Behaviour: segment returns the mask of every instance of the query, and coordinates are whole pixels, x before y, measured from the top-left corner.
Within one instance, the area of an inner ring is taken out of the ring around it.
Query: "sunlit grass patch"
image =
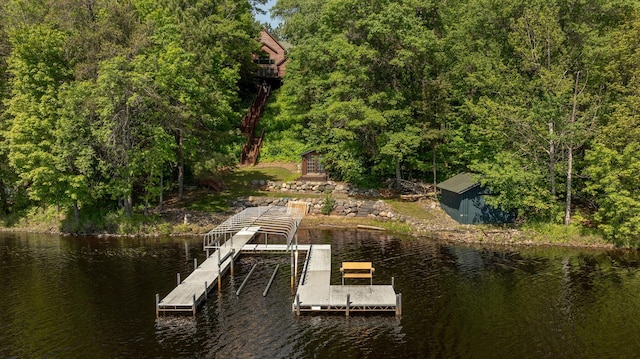
[[[586,228],[575,226],[567,226],[559,224],[541,223],[530,223],[523,226],[522,229],[525,233],[525,237],[537,242],[562,245],[580,245],[607,246],[611,245],[601,235]]]

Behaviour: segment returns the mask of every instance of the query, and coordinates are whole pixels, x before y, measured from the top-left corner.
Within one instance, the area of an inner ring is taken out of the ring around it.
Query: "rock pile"
[[[280,182],[261,180],[252,180],[251,184],[253,187],[262,189],[267,191],[280,192],[318,194],[345,194],[349,196],[370,197],[379,197],[380,195],[379,191],[375,189],[362,189],[356,188],[346,183],[331,181],[318,182],[316,181],[302,181]]]
[[[333,208],[330,214],[339,216],[354,217],[357,215],[382,219],[398,218],[398,216],[383,200],[371,201],[350,198],[348,199],[333,199]],[[256,197],[251,196],[247,197],[239,197],[231,204],[238,211],[248,207],[263,206],[286,206],[289,201],[287,197],[274,198],[268,197]],[[326,200],[325,198],[294,198],[290,200],[306,202],[310,204],[310,214],[318,214],[322,213],[322,208]]]

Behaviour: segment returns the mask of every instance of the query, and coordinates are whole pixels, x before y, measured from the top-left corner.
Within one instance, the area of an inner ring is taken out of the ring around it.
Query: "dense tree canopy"
[[[418,1],[414,0],[279,0],[273,12],[284,21],[275,31],[294,45],[270,123],[265,124],[277,141],[266,147],[272,157],[308,148],[324,151],[324,164],[334,178],[374,186],[389,178],[417,178],[436,182],[463,171],[473,171],[492,193],[491,204],[516,212],[520,220],[594,226],[617,243],[636,246],[640,237],[639,190],[640,104],[640,14],[637,0],[561,0],[516,2],[505,0]],[[242,113],[239,84],[251,81],[251,55],[260,49],[255,39],[259,29],[250,12],[257,1],[159,0],[6,0],[0,6],[0,184],[0,212],[8,212],[9,199],[32,205],[52,205],[76,211],[95,204],[118,203],[128,212],[162,198],[162,190],[175,183],[180,197],[186,172],[207,171],[234,162],[234,145],[243,141],[235,129]]]
[[[352,1],[278,0],[275,11],[284,21],[279,31],[295,45],[283,91],[281,116],[306,129],[299,134],[302,142],[326,151],[325,166],[341,179],[364,182],[391,177],[428,177],[431,171],[441,180],[461,171],[477,172],[482,183],[494,192],[491,203],[516,212],[521,220],[540,220],[572,224],[572,214],[579,213],[581,222],[598,225],[611,238],[634,244],[640,235],[637,213],[634,146],[638,144],[637,98],[638,1],[630,0],[531,1],[525,2],[477,0],[436,1],[376,0],[365,3]],[[594,212],[592,220],[584,219]]]
[[[75,0],[22,1],[3,2],[0,36],[0,65],[2,105],[1,139],[2,209],[6,208],[5,187],[14,193],[24,192],[35,203],[75,209],[76,216],[81,207],[106,201],[119,201],[130,213],[136,197],[143,204],[158,197],[171,178],[175,179],[182,194],[185,166],[193,168],[213,157],[220,159],[211,169],[226,163],[224,157],[233,158],[230,145],[236,138],[234,130],[239,119],[238,84],[242,77],[250,75],[251,55],[259,45],[255,40],[260,28],[251,15],[252,3],[239,0],[210,1],[194,0],[128,1]]]

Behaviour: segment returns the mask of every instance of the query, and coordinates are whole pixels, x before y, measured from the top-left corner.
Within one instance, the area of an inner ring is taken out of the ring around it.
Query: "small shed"
[[[476,179],[476,175],[471,173],[463,172],[436,185],[441,191],[440,201],[442,209],[454,219],[462,224],[492,224],[511,223],[514,219],[514,214],[497,209],[485,203],[484,197],[491,195],[490,191],[484,189]]]
[[[316,150],[312,150],[302,153],[301,156],[302,163],[301,170],[302,175],[300,178],[301,180],[320,181],[326,181],[327,177],[322,160],[323,158],[322,154]]]

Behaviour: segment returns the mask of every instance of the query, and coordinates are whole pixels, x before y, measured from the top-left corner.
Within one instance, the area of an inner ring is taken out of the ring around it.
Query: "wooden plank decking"
[[[156,306],[157,314],[171,312],[185,312],[195,314],[195,310],[206,297],[206,295],[217,282],[219,275],[227,271],[231,264],[232,260],[239,256],[242,249],[255,235],[259,231],[260,227],[245,227],[234,235],[231,239],[222,244],[219,248],[162,300],[158,302]],[[217,261],[222,258],[220,265]]]

